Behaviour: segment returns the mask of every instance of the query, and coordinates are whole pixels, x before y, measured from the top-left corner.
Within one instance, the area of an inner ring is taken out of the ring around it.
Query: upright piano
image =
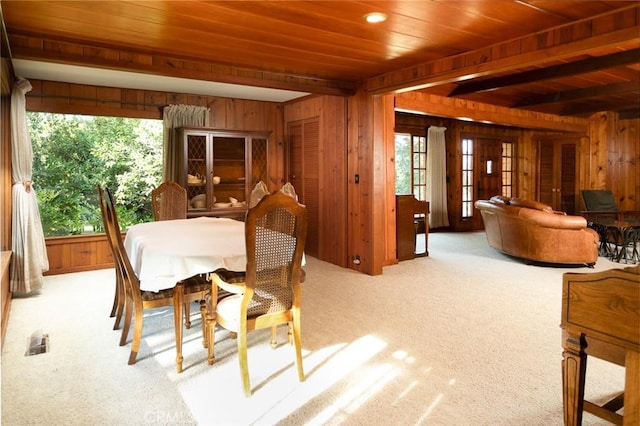
[[[396,195],[396,229],[397,257],[399,261],[406,260],[428,255],[428,237],[429,227],[428,223],[429,203],[424,201],[419,201],[412,195]],[[418,233],[424,233],[425,243],[425,250],[416,254],[416,238]]]

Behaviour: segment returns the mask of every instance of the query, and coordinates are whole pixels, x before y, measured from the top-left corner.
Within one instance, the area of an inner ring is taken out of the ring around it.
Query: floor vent
[[[49,351],[49,335],[43,333],[39,330],[31,334],[28,340],[27,350],[24,356],[30,356],[45,353]]]

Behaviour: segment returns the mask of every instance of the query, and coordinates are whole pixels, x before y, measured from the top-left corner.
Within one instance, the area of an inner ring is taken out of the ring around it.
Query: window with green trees
[[[37,195],[45,236],[60,236],[103,231],[97,188],[98,184],[110,188],[116,199],[120,226],[124,229],[133,224],[152,220],[150,193],[162,180],[162,139],[163,125],[161,120],[55,114],[30,112],[28,116],[29,130],[33,148],[33,184]]]
[[[419,200],[426,201],[426,136],[418,135],[407,133],[395,133],[395,190],[396,194],[413,194]]]

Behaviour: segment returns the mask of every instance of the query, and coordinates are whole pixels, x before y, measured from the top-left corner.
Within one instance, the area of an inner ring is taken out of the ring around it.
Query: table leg
[[[214,352],[216,317],[216,310],[218,298],[218,286],[212,279],[212,286],[210,296],[210,303],[207,304],[206,323],[207,361],[209,365],[213,365],[215,357]]]
[[[177,373],[181,373],[183,360],[182,351],[182,346],[183,334],[182,323],[184,300],[184,293],[183,282],[181,281],[176,284],[173,290],[174,316],[176,348],[176,369]]]
[[[581,336],[574,336],[568,335],[564,343],[563,359],[562,363],[563,387],[564,426],[578,426],[582,424],[582,419],[584,399],[585,379],[587,356],[584,350],[584,338]]]

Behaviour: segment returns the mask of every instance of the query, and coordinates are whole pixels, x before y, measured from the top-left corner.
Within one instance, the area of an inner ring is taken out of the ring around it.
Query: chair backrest
[[[171,181],[166,181],[152,191],[152,207],[155,221],[178,219],[187,219],[188,199],[186,189],[175,182]]]
[[[618,209],[616,201],[612,191],[608,190],[581,190],[586,211],[597,212],[618,212]]]
[[[137,301],[140,297],[140,288],[138,279],[131,265],[124,246],[118,221],[114,198],[108,188],[103,189],[99,186],[100,203],[106,235],[112,250],[116,272],[123,279],[125,290],[130,297]]]
[[[277,190],[272,194],[263,197],[257,205],[248,211],[245,223],[245,231],[247,262],[246,277],[246,288],[241,309],[248,316],[252,316],[289,310],[294,306],[299,306],[299,288],[303,253],[307,234],[307,209],[292,197]]]

